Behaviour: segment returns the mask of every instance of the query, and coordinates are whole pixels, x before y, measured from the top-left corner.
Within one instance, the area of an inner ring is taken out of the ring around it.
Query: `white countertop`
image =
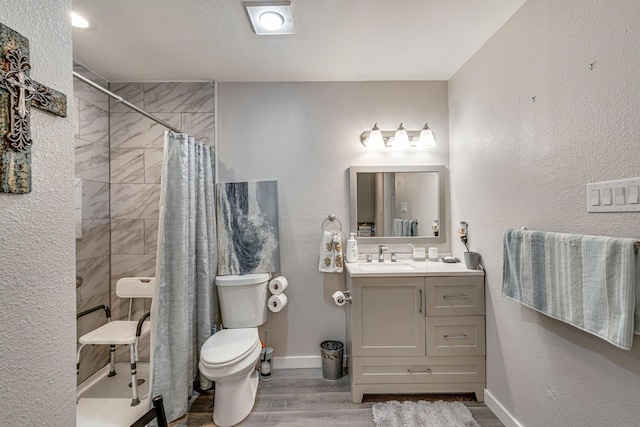
[[[376,261],[370,262],[345,263],[348,274],[352,277],[399,277],[432,276],[455,276],[484,275],[484,270],[468,270],[463,262],[453,263],[445,263],[440,260],[436,261],[416,261],[402,260],[397,262],[385,261],[383,264]]]

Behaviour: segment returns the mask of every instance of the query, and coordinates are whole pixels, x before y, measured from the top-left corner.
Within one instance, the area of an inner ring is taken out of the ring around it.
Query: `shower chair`
[[[140,402],[138,395],[138,383],[136,365],[139,356],[138,351],[139,338],[149,335],[150,328],[148,320],[151,313],[145,313],[137,320],[132,320],[132,306],[134,298],[153,298],[155,283],[155,278],[149,277],[131,277],[118,280],[116,287],[116,295],[121,298],[129,298],[128,320],[117,320],[111,321],[111,314],[108,305],[100,305],[86,310],[77,314],[77,319],[94,312],[104,310],[107,318],[107,323],[79,337],[79,346],[77,350],[77,374],[79,374],[81,349],[87,345],[110,345],[109,361],[110,365],[109,377],[115,376],[115,351],[116,345],[122,345],[129,346],[131,372],[132,401],[130,406],[137,406]],[[141,385],[145,380],[140,380]]]

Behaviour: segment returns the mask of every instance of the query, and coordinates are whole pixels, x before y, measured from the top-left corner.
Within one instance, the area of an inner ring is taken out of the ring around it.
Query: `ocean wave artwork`
[[[277,191],[277,181],[219,183],[216,185],[218,259],[218,275],[265,273],[280,271],[278,212]]]

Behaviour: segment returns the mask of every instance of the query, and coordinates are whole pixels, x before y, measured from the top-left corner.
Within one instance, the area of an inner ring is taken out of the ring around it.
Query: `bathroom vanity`
[[[347,287],[351,292],[352,299],[347,308],[347,349],[349,354],[348,365],[353,403],[361,403],[364,394],[445,393],[475,393],[478,401],[484,401],[485,375],[485,312],[483,271],[467,270],[463,263],[422,262],[406,261],[394,263],[388,262],[359,263],[347,264]]]

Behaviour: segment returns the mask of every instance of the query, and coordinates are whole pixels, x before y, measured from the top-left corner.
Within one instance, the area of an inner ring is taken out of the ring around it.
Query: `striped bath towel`
[[[518,230],[506,230],[504,237],[504,257],[502,294],[538,311],[595,335],[614,345],[627,350],[631,349],[634,333],[640,333],[640,262],[634,246],[636,240],[630,239]]]

